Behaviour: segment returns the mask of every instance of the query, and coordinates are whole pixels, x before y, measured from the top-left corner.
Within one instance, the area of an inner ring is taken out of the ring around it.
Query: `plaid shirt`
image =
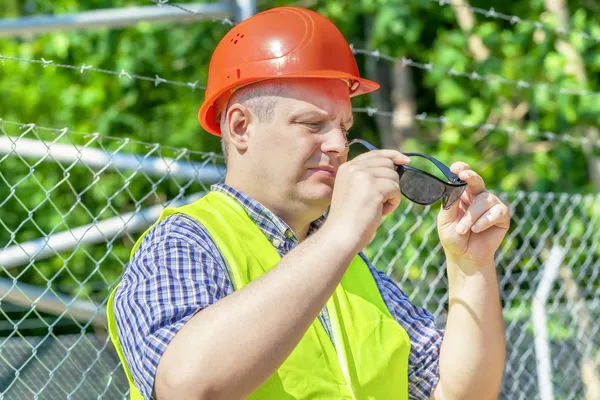
[[[169,217],[157,224],[145,237],[129,263],[114,299],[116,319],[121,346],[137,387],[146,399],[151,398],[154,379],[159,360],[171,340],[187,321],[200,311],[233,292],[233,288],[227,267],[216,245],[204,227],[194,220],[181,214]],[[428,311],[412,304],[405,293],[384,273],[376,270],[361,252],[361,257],[367,262],[383,298],[392,315],[407,332],[411,341],[408,370],[409,399],[428,400],[439,379],[438,361],[443,332],[435,326],[433,317]],[[297,238],[285,222],[259,203],[240,192],[224,184],[216,184],[211,189],[228,194],[240,202],[252,219],[283,257],[298,243]],[[318,317],[332,337],[329,321],[325,308]],[[322,217],[311,224],[309,235],[321,226],[326,217]]]

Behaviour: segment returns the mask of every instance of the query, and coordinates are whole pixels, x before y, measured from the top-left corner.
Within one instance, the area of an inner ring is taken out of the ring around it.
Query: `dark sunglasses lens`
[[[465,186],[460,186],[456,187],[451,188],[453,189],[448,189],[448,200],[446,203],[446,207],[451,207],[460,197],[464,192],[467,187]]]
[[[447,194],[447,198],[443,205],[444,208],[447,209],[449,208],[460,198],[466,187],[467,186],[462,186],[458,187],[455,187],[449,188]]]
[[[400,187],[403,194],[409,199],[420,204],[432,204],[439,200],[443,196],[445,187],[443,183],[429,176],[410,169],[405,169],[400,181]]]

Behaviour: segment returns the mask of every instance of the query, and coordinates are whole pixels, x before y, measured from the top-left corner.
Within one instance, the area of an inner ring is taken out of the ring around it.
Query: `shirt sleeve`
[[[176,334],[196,313],[214,303],[232,292],[233,288],[228,276],[225,265],[214,242],[208,233],[199,223],[184,215],[176,215],[167,218],[155,226],[146,236],[130,261],[114,299],[115,314],[118,334],[124,355],[137,387],[146,400],[151,398],[156,371],[159,361],[167,346]]]
[[[428,400],[439,381],[439,357],[444,331],[436,326],[433,315],[427,310],[412,303],[408,297],[393,280],[382,271],[378,270],[361,254],[370,267],[385,302],[392,315],[407,332],[411,342],[411,350],[409,356],[408,374],[409,394],[409,400]]]

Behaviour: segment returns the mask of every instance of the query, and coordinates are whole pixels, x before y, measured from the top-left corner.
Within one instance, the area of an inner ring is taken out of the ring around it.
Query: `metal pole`
[[[62,252],[69,251],[80,245],[95,244],[106,242],[117,235],[139,232],[149,227],[157,220],[165,206],[157,205],[137,212],[132,212],[89,224],[65,231],[12,246],[0,251],[0,268],[5,270],[33,263],[40,260],[52,257]],[[201,192],[170,203],[168,207],[176,207],[188,204],[201,198],[205,192]]]
[[[151,22],[171,21],[188,22],[201,19],[232,17],[232,6],[224,1],[220,3],[180,4],[194,13],[187,12],[173,7],[157,7],[156,5],[87,11],[69,14],[31,16],[12,19],[0,19],[0,36],[19,36],[58,31],[85,29],[96,27],[107,27],[112,28],[130,26],[144,21]]]
[[[220,166],[206,165],[196,162],[190,162],[176,161],[170,158],[127,154],[114,154],[103,150],[87,148],[79,148],[74,145],[40,141],[31,139],[5,136],[0,136],[0,154],[15,154],[25,158],[41,159],[45,162],[52,162],[77,163],[88,166],[94,169],[101,169],[109,165],[112,169],[139,171],[151,176],[157,176],[161,177],[167,174],[172,177],[190,179],[209,184],[221,181],[225,175],[225,168]]]
[[[236,20],[238,23],[256,14],[257,11],[256,0],[231,0],[235,3],[236,15]]]
[[[36,309],[43,312],[55,315],[62,315],[66,310],[66,314],[78,321],[85,322],[91,321],[96,324],[106,325],[106,316],[103,308],[91,302],[83,300],[76,300],[65,295],[56,293],[47,289],[3,278],[0,278],[0,301],[7,302],[19,305],[27,309]]]
[[[557,278],[559,273],[559,269],[566,255],[566,249],[555,244],[552,249],[545,265],[539,285],[535,293],[532,304],[532,314],[534,329],[534,333],[535,349],[537,361],[537,374],[541,400],[553,400],[553,394],[551,353],[550,351],[547,330],[547,319],[545,309],[548,297],[553,285]]]

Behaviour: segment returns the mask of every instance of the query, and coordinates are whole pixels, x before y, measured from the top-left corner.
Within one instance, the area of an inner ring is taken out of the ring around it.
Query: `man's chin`
[[[304,198],[313,203],[322,205],[327,206],[331,203],[333,192],[333,186],[325,184],[318,185],[311,185],[312,187],[304,193]]]

